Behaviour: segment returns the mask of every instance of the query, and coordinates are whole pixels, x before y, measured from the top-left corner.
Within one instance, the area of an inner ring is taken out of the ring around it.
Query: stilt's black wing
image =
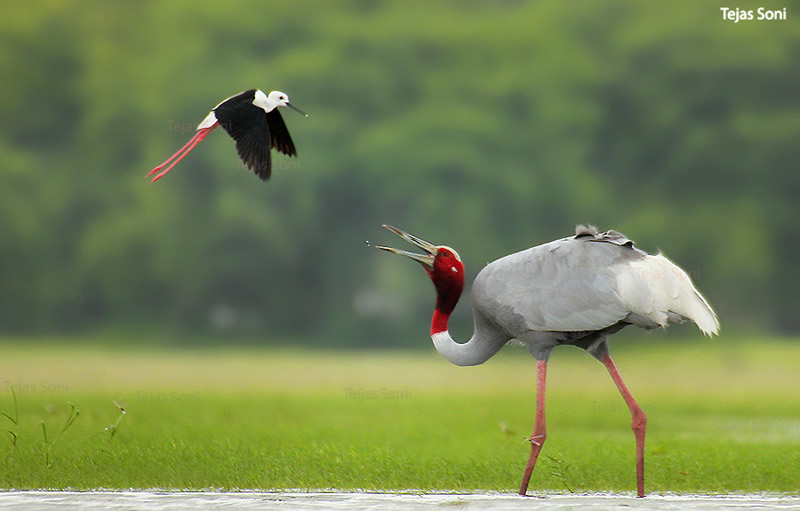
[[[237,151],[243,162],[262,180],[267,180],[271,173],[270,140],[270,131],[264,110],[252,104],[254,90],[233,97],[219,105],[215,111],[215,115],[219,123],[236,142]]]
[[[287,128],[277,107],[266,114],[270,137],[270,147],[289,156],[296,156],[296,150]]]
[[[242,160],[260,179],[265,180],[269,179],[271,172],[271,161],[270,148],[268,144],[269,136],[269,131],[264,113],[262,109],[256,107],[257,112],[253,123],[249,129],[244,130],[237,136],[230,132],[232,137],[236,140],[236,145],[238,153]]]

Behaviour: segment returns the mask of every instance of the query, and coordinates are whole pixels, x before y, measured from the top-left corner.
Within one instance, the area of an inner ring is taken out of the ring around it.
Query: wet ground
[[[22,492],[0,492],[0,509],[30,511],[63,509],[143,510],[148,511],[210,509],[222,508],[239,510],[285,508],[300,510],[341,509],[399,509],[408,510],[437,509],[451,510],[455,509],[508,510],[533,509],[540,511],[631,509],[652,511],[681,510],[800,510],[800,496],[752,495],[705,496],[663,496],[653,495],[643,499],[622,495],[555,495],[526,497],[503,493],[465,494],[417,494],[318,492],[283,492],[277,493],[237,492],[231,493],[209,492],[159,492],[155,491],[101,492],[26,491]]]

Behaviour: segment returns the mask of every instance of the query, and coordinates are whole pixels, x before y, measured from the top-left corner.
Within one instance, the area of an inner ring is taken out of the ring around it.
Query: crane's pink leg
[[[537,368],[537,399],[534,431],[529,440],[531,444],[531,452],[523,477],[520,489],[519,494],[524,496],[526,494],[530,479],[540,452],[545,441],[546,437],[545,410],[545,397],[547,360],[537,360],[536,364]]]
[[[645,433],[647,418],[643,411],[636,402],[624,382],[613,362],[610,356],[607,353],[602,360],[629,408],[632,416],[632,428],[635,436],[636,446],[637,494],[639,498],[645,497],[644,486],[644,451]]]
[[[160,170],[174,159],[175,161],[170,164],[167,168],[155,176],[151,181],[153,184],[167,173],[180,161],[201,141],[206,137],[208,133],[214,129],[219,124],[215,124],[207,128],[202,129],[196,134],[177,152],[162,164],[156,167],[147,174],[149,176]]]

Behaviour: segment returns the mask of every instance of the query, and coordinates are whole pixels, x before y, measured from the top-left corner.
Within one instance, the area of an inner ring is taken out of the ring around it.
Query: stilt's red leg
[[[169,159],[161,165],[152,170],[148,175],[150,175],[161,168],[179,155],[167,168],[155,176],[150,183],[154,183],[165,175],[179,162],[201,141],[219,124],[215,124],[207,128],[200,130],[185,146]]]
[[[191,145],[195,142],[196,138],[200,136],[200,132],[198,132],[180,149],[168,159],[164,162],[150,171],[147,175],[149,176],[155,173],[160,170],[178,156]]]
[[[630,410],[632,417],[632,428],[635,436],[636,446],[636,463],[637,485],[637,494],[640,498],[645,496],[644,489],[644,451],[645,433],[647,418],[644,412],[635,401],[610,357],[607,353],[602,360],[610,374]]]
[[[545,398],[547,362],[543,360],[537,360],[536,364],[537,368],[537,397],[535,423],[534,430],[529,440],[531,444],[531,452],[523,477],[520,489],[519,494],[524,496],[526,494],[530,479],[540,452],[545,441],[546,437],[545,410]]]

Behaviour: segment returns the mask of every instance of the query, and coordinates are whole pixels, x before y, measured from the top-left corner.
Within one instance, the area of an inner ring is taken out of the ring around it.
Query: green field
[[[433,352],[348,353],[254,350],[153,351],[23,343],[16,339],[0,345],[0,427],[8,432],[0,440],[0,488],[49,488],[280,489],[457,490],[516,490],[529,451],[525,436],[533,428],[535,371],[533,362],[521,348],[511,346],[482,366],[459,369]],[[658,342],[651,336],[646,344],[614,346],[617,365],[649,417],[646,456],[647,492],[798,492],[800,466],[800,342],[728,339]],[[634,491],[634,444],[627,410],[603,367],[577,349],[556,349],[548,369],[548,438],[531,484],[531,491]],[[71,411],[71,402],[81,413],[67,429],[62,431]],[[122,420],[115,401],[126,410]],[[49,441],[44,443],[42,422]]]

